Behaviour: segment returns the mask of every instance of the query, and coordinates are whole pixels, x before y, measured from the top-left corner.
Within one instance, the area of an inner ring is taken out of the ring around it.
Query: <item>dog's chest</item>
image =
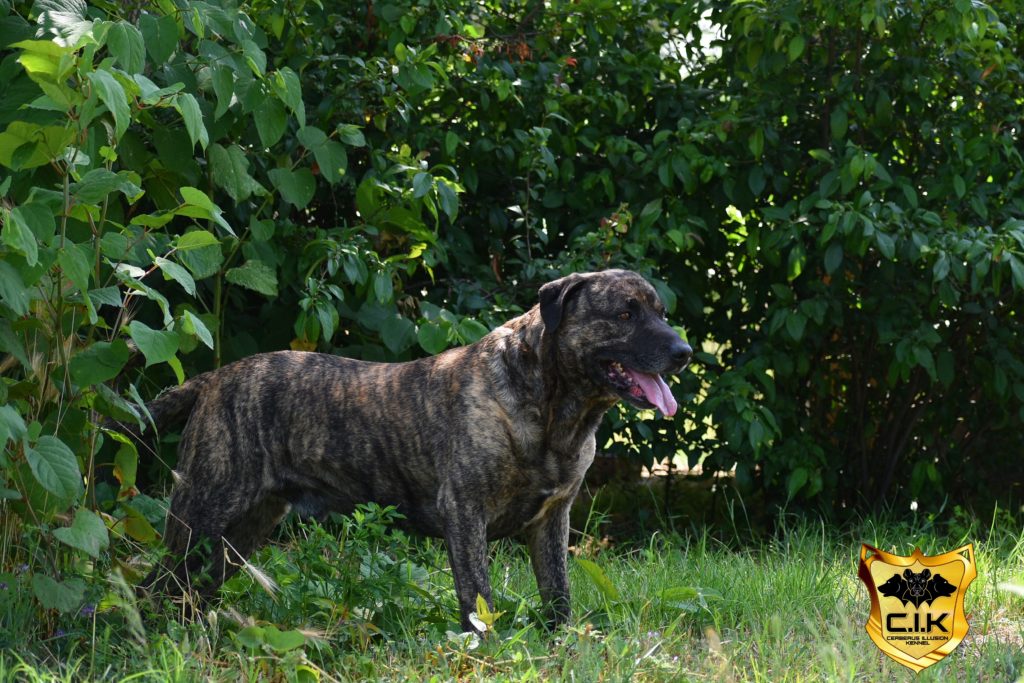
[[[520,470],[513,485],[506,488],[501,507],[490,526],[492,537],[508,535],[521,532],[545,519],[572,502],[594,457],[593,438],[584,443],[583,447],[572,454],[562,454],[549,450],[537,455],[531,465]]]

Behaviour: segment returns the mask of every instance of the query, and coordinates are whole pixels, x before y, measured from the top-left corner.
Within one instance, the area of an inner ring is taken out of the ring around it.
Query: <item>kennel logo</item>
[[[867,587],[871,601],[871,612],[865,628],[872,640],[886,655],[917,672],[940,661],[957,647],[967,634],[968,625],[964,609],[964,596],[969,585],[976,577],[973,544],[936,556],[924,556],[918,548],[909,556],[892,555],[866,544],[862,546],[858,575]]]

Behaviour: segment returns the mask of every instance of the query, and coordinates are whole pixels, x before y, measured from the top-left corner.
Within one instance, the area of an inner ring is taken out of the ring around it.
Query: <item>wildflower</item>
[[[7,590],[8,586],[9,585],[5,582],[0,582],[0,590]]]
[[[62,629],[61,628],[57,628],[54,632],[54,634],[53,634],[55,638],[61,638],[66,636],[66,632]]]
[[[29,566],[27,563],[23,563],[17,567],[17,571],[19,574],[27,572],[29,568]]]
[[[96,610],[96,606],[94,605],[87,604],[82,607],[80,611],[81,615],[88,618],[93,616]]]

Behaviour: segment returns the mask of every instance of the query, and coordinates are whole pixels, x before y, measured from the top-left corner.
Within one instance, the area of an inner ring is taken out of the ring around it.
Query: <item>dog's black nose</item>
[[[672,345],[670,352],[672,360],[681,368],[686,366],[692,357],[693,351],[690,345],[681,339],[677,339]]]

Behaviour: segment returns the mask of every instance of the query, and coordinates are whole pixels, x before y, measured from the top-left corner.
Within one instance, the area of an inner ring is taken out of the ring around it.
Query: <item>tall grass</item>
[[[124,586],[113,585],[94,612],[73,615],[45,633],[28,620],[34,612],[26,594],[3,591],[0,680],[321,680],[595,680],[854,681],[911,680],[913,674],[880,653],[863,630],[870,603],[855,571],[861,542],[905,554],[916,546],[933,553],[975,542],[979,576],[966,595],[971,634],[952,656],[916,677],[916,681],[1012,681],[1024,675],[1024,599],[997,586],[1024,582],[1024,535],[1009,515],[998,514],[982,526],[961,511],[908,520],[865,519],[843,528],[783,515],[759,542],[743,541],[750,535],[701,529],[653,534],[644,541],[604,548],[598,543],[577,543],[581,555],[570,565],[575,614],[572,626],[551,636],[538,627],[536,589],[524,548],[512,542],[496,543],[490,567],[499,617],[494,631],[481,639],[459,636],[456,602],[442,544],[386,530],[389,512],[371,509],[361,518],[327,526],[289,524],[277,543],[260,551],[253,563],[280,586],[269,594],[250,573],[235,577],[198,619],[184,619],[172,605],[136,604]]]

